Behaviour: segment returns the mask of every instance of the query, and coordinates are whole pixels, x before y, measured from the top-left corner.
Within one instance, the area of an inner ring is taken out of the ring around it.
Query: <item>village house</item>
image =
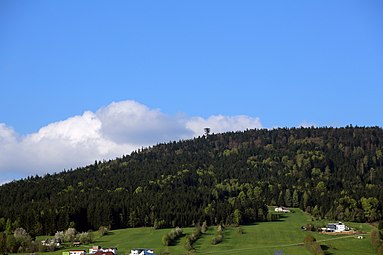
[[[101,247],[99,246],[91,246],[93,247],[89,248],[89,254],[95,254],[97,251],[101,249]]]
[[[327,226],[328,227],[322,228],[322,231],[327,232],[335,232],[337,233],[347,231],[351,229],[341,222],[337,222],[339,223],[328,223]]]
[[[284,207],[280,206],[281,207],[276,207],[275,210],[275,212],[279,212],[288,213],[290,212],[290,210]]]
[[[98,251],[94,254],[97,255],[114,255],[116,254],[110,251],[107,251],[105,252],[101,250]]]
[[[73,250],[69,251],[69,254],[68,253],[68,252],[64,254],[64,251],[63,254],[64,255],[86,255],[86,251],[84,250]]]
[[[155,255],[153,250],[152,249],[136,248],[134,249],[132,249],[129,255]]]
[[[94,246],[89,249],[89,254],[102,255],[102,254],[111,255],[116,255],[117,253],[117,248],[102,248],[99,246]]]

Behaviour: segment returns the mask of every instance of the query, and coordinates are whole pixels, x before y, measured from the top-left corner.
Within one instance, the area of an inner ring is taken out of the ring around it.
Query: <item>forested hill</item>
[[[383,171],[383,129],[376,127],[367,128],[353,127],[339,128],[284,128],[269,130],[250,130],[243,132],[216,134],[190,140],[161,144],[135,152],[130,155],[103,163],[99,162],[89,166],[44,177],[32,177],[0,186],[0,232],[7,221],[24,228],[31,234],[50,234],[74,224],[78,230],[98,229],[102,225],[114,228],[147,226],[188,226],[205,220],[210,224],[226,223],[242,224],[265,220],[269,217],[266,205],[279,205],[299,207],[311,213],[315,217],[353,221],[374,221],[382,218],[383,191],[382,187]]]

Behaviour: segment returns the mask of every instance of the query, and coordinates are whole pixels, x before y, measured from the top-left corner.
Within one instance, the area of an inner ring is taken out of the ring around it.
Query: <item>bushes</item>
[[[218,225],[216,235],[212,240],[212,244],[215,245],[221,243],[223,240],[223,227],[222,225]]]
[[[77,237],[81,244],[89,244],[93,242],[94,236],[93,238],[93,233],[89,231],[90,232],[83,232],[77,235]]]
[[[321,227],[316,226],[313,224],[306,224],[306,225],[302,227],[302,228],[306,230],[306,231],[317,232],[322,229],[321,228]]]
[[[198,240],[202,233],[201,228],[198,224],[193,231],[193,233],[186,238],[185,243],[185,249],[189,251],[193,249],[193,246],[194,242]]]
[[[177,227],[176,228],[172,230],[168,233],[163,236],[162,238],[162,242],[164,246],[174,245],[175,241],[179,238],[183,236],[183,230],[181,228]]]
[[[155,219],[154,222],[154,226],[153,224],[154,229],[160,229],[166,227],[166,223],[165,220],[159,220]]]
[[[315,255],[324,255],[324,252],[321,247],[316,241],[316,240],[312,235],[308,234],[305,238],[304,241],[304,245],[308,251]]]
[[[100,226],[98,232],[99,232],[99,236],[101,237],[107,234],[109,230],[108,227],[104,226]]]
[[[75,228],[68,228],[68,229],[64,231],[64,241],[67,242],[73,242],[75,240],[77,232]]]
[[[206,233],[208,229],[207,223],[205,220],[202,225],[201,230],[202,233]]]

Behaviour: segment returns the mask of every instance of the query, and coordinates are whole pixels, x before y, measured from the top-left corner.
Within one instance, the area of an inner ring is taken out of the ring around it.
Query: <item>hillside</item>
[[[193,254],[231,254],[235,253],[252,255],[253,254],[274,254],[274,251],[283,251],[283,254],[307,255],[311,254],[303,245],[304,238],[309,232],[303,230],[299,227],[308,223],[318,225],[324,224],[324,222],[312,222],[310,217],[298,209],[292,209],[293,213],[285,214],[279,221],[273,222],[265,222],[237,227],[227,226],[223,232],[223,241],[213,246],[212,241],[216,233],[216,226],[210,226],[207,231],[196,241]],[[183,233],[186,235],[173,245],[168,246],[164,246],[161,241],[163,235],[169,233],[170,229],[136,228],[129,228],[110,231],[107,235],[97,239],[92,245],[85,245],[78,248],[87,250],[94,245],[100,245],[103,247],[118,247],[118,254],[127,254],[132,249],[138,247],[150,247],[158,254],[180,255],[189,253],[184,247],[186,236],[192,234],[193,228],[183,228]],[[326,251],[326,254],[341,255],[345,255],[376,254],[371,245],[371,241],[368,233],[371,229],[370,224],[360,223],[345,223],[349,226],[367,233],[362,235],[364,239],[357,239],[355,235],[342,235],[334,236],[311,232]],[[59,250],[46,255],[61,255],[63,250]]]
[[[105,162],[97,162],[86,167],[41,177],[37,176],[0,186],[0,231],[5,230],[7,220],[15,227],[21,226],[33,235],[52,234],[56,231],[65,229],[70,225],[75,225],[78,230],[98,229],[101,225],[116,228],[148,226],[162,227],[187,226],[206,220],[210,226],[220,223],[231,224],[244,224],[262,221],[270,217],[266,205],[281,205],[299,207],[317,217],[362,222],[382,219],[383,192],[381,188],[383,177],[383,129],[376,127],[347,127],[343,128],[284,128],[269,130],[250,130],[243,132],[215,134],[190,140],[161,144],[134,152],[130,155]]]

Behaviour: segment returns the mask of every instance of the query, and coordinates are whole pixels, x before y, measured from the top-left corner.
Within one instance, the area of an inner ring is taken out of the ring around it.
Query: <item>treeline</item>
[[[90,166],[41,177],[37,176],[0,186],[0,232],[5,231],[7,222],[27,230],[30,235],[53,234],[57,231],[67,229],[72,221],[81,232],[106,226],[118,228],[146,226],[163,227],[183,227],[206,221],[208,225],[231,224],[237,225],[270,219],[266,205],[280,205],[290,207],[299,207],[318,218],[327,218],[346,221],[374,221],[382,219],[383,192],[381,188],[383,177],[383,130],[378,127],[347,127],[343,128],[282,128],[270,130],[248,130],[244,132],[231,132],[164,144],[139,150],[117,159],[103,162],[96,162]]]
[[[94,238],[93,232],[79,232],[74,228],[69,228],[64,231],[60,231],[56,232],[54,238],[48,238],[42,241],[38,241],[34,240],[31,236],[25,229],[19,227],[13,230],[10,228],[3,232],[0,232],[0,252],[4,253],[24,253],[47,252],[52,252],[62,247],[64,243],[71,245],[76,241],[82,244],[89,244],[93,242]]]

